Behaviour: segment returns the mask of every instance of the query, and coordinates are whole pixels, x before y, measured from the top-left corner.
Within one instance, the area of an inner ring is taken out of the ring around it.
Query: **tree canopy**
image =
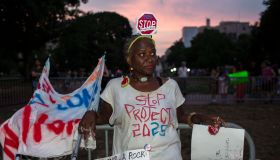
[[[170,53],[167,58],[167,63],[171,64],[172,65],[176,65],[178,66],[182,61],[186,61],[187,59],[187,52],[186,54],[187,49],[185,48],[183,43],[182,40],[181,40],[174,42],[174,43],[169,49],[169,53]]]
[[[271,59],[270,60],[275,62],[280,63],[279,45],[278,40],[280,36],[280,32],[279,27],[280,29],[280,23],[278,22],[279,18],[278,15],[280,15],[280,1],[278,0],[268,0],[264,1],[264,3],[267,7],[267,9],[262,13],[260,21],[260,37],[259,37],[263,48],[262,48],[265,55],[267,59]]]
[[[123,56],[123,46],[126,40],[126,38],[131,36],[132,32],[128,19],[116,13],[112,12],[101,12],[99,13],[89,13],[70,22],[66,26],[59,39],[57,48],[54,52],[54,56],[57,61],[61,63],[60,65],[64,68],[71,69],[83,67],[89,71],[94,67],[97,62],[97,58],[100,58],[106,51],[106,63],[108,68],[113,69],[116,67],[121,67],[119,68],[125,69],[126,65]]]
[[[192,67],[203,68],[213,67],[221,65],[230,64],[234,63],[234,61],[239,59],[243,56],[237,55],[237,49],[232,40],[225,35],[219,32],[218,30],[207,29],[203,32],[198,34],[191,42],[192,46],[189,48],[185,48],[182,41],[176,42],[170,48],[170,54],[167,58],[167,62],[172,63],[179,65],[181,61],[187,61],[188,66]]]
[[[206,29],[203,33],[199,34],[193,39],[191,48],[193,53],[193,54],[197,55],[195,57],[196,65],[202,67],[213,67],[221,65],[229,64],[233,62],[236,55],[235,48],[235,47],[232,42],[226,35],[221,33],[217,30],[210,30]]]
[[[80,4],[80,0],[49,0],[45,1],[23,0],[0,0],[0,27],[1,25],[0,33],[1,37],[0,50],[1,57],[6,59],[1,59],[1,63],[8,60],[16,63],[17,55],[20,52],[25,65],[30,64],[32,53],[32,51],[39,49],[44,46],[46,42],[56,36],[55,34],[58,28],[57,25],[62,21],[67,18],[75,17],[79,14],[79,10],[77,8]],[[10,56],[2,55],[6,54]]]

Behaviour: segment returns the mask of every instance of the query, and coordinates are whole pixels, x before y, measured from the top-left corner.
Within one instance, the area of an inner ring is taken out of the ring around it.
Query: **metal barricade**
[[[7,105],[5,106],[14,105],[23,104],[28,102],[32,95],[32,85],[31,81],[27,81],[21,78],[1,78],[0,81],[0,106],[2,106]]]
[[[212,103],[229,104],[241,102],[257,102],[280,103],[280,77],[276,77],[269,79],[265,77],[249,77],[248,80],[241,84],[233,84],[228,82],[226,83],[222,82],[217,79],[215,80],[208,76],[200,77],[196,77],[194,76],[185,78],[171,77],[177,81],[180,88],[183,94],[185,95],[187,104],[207,104]],[[18,105],[25,104],[29,100],[32,95],[32,88],[31,81],[25,80],[21,78],[0,78],[0,106]],[[69,93],[81,86],[86,79],[86,77],[59,77],[57,78],[51,78],[51,82],[53,86],[58,93]],[[102,87],[104,88],[109,79],[103,78]]]
[[[253,140],[249,133],[245,130],[245,140],[247,141],[249,149],[249,160],[255,160],[256,158],[255,159],[256,154],[254,141]],[[109,156],[109,143],[108,132],[109,130],[113,130],[113,127],[112,127],[107,124],[105,125],[97,125],[96,128],[98,130],[103,130],[105,134],[105,151],[106,157]],[[188,126],[190,125],[180,123],[178,127],[178,133],[180,136],[180,131],[184,129],[190,131],[192,130],[192,128]],[[234,123],[226,123],[226,126],[230,128],[234,128],[243,129],[242,127]],[[87,160],[91,160],[91,155],[88,155],[89,159]],[[91,154],[91,152],[89,149],[88,154]]]
[[[109,135],[108,133],[109,131],[114,129],[114,128],[107,124],[105,125],[97,125],[96,128],[98,130],[102,130],[104,131],[105,143],[105,156],[109,156]],[[256,160],[256,156],[255,145],[253,140],[249,133],[245,130],[245,139],[247,142],[249,150],[249,160]],[[190,131],[193,129],[186,124],[179,124],[178,129],[178,133],[180,136],[180,131],[184,129]],[[226,126],[230,128],[235,128],[242,129],[242,127],[234,123],[226,123]],[[88,150],[88,160],[92,160],[92,150]],[[72,154],[72,158],[74,154],[75,159],[77,159],[78,153],[79,152]],[[49,158],[38,158],[41,160],[46,160]],[[20,156],[17,156],[16,159],[19,160],[20,158]],[[0,148],[2,149],[1,146]]]

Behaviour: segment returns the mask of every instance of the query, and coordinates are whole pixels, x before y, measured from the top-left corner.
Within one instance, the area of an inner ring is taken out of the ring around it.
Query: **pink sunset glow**
[[[259,20],[261,12],[265,10],[265,6],[262,4],[263,0],[144,0],[140,1],[120,0],[89,0],[88,3],[82,5],[80,8],[85,11],[95,12],[106,11],[112,11],[122,15],[128,18],[132,27],[135,30],[136,19],[144,12],[150,12],[154,14],[158,20],[157,34],[153,36],[156,41],[157,47],[157,55],[164,55],[165,52],[174,42],[182,37],[182,28],[185,26],[200,26],[205,25],[206,18],[211,18],[211,26],[218,25],[220,21],[245,21],[253,24]]]

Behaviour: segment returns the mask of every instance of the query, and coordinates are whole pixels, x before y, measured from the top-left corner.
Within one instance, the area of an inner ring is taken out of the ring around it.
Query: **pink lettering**
[[[136,121],[138,119],[141,123],[142,121],[139,115],[140,109],[137,109],[133,111],[133,114]]]
[[[144,119],[146,118],[144,117],[147,117],[147,112],[143,106],[141,109],[141,118]],[[148,120],[149,119],[147,119],[147,120]]]
[[[132,113],[135,107],[133,105],[125,104],[125,107],[126,111],[130,118],[131,118],[130,112],[131,113]]]
[[[157,100],[152,100],[152,104],[154,105],[157,104]]]
[[[44,90],[47,94],[48,93],[52,92],[53,93],[51,86],[47,81],[48,80],[44,79],[44,83],[42,84],[43,92]]]
[[[34,125],[34,133],[33,137],[36,142],[40,142],[42,138],[41,127],[42,124],[47,120],[48,116],[49,115],[43,114],[41,114],[38,120]]]
[[[71,135],[73,131],[73,123],[76,124],[78,124],[80,121],[80,119],[78,119],[74,120],[68,121],[66,128],[66,131],[68,135]]]
[[[147,123],[144,123],[143,128],[143,136],[150,136],[150,130],[149,127],[145,124]]]
[[[25,106],[24,109],[23,113],[22,126],[23,127],[22,134],[22,139],[25,144],[26,144],[26,141],[29,129],[30,123],[30,117],[32,109],[31,106],[27,105],[29,106]]]
[[[165,95],[163,94],[157,94],[157,99],[159,106],[160,104],[160,100],[165,99]]]
[[[141,135],[140,128],[140,124],[133,124],[133,127],[136,127],[132,130],[133,136],[134,137]]]
[[[6,133],[3,149],[4,153],[12,160],[15,160],[15,153],[14,153],[9,149],[12,148],[17,149],[19,145],[18,137],[15,132],[11,129],[9,128],[8,123],[6,123],[3,128]]]
[[[148,106],[151,107],[156,105],[154,104],[149,103],[151,102],[150,99],[150,95],[148,94],[147,98]]]
[[[56,120],[51,123],[47,125],[47,128],[52,131],[57,135],[61,134],[63,132],[65,125],[65,123],[61,120]]]
[[[167,122],[167,120],[169,124],[171,115],[170,114],[171,108],[162,108],[160,112],[160,119],[161,117],[160,121],[164,124],[168,123]]]
[[[57,101],[53,99],[51,95],[49,95],[49,99],[52,104],[55,104],[56,102]]]
[[[142,111],[141,116],[143,112],[147,112],[146,116],[144,117],[140,117],[144,120],[143,121],[147,122],[150,118],[151,116],[151,112],[153,111],[150,111],[156,107],[144,106],[142,106],[142,108],[141,113]]]
[[[155,112],[152,112],[151,115],[151,120],[154,121],[158,120],[159,116],[158,118],[159,113]]]
[[[135,99],[139,102],[144,102],[141,104],[136,104],[139,105],[146,105],[146,98],[147,100],[146,96],[137,96]]]

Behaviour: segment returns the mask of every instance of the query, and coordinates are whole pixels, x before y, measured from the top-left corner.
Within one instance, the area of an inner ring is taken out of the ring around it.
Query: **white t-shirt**
[[[109,81],[101,96],[101,98],[112,106],[113,112],[110,118],[109,123],[114,126],[113,149],[113,154],[121,153],[127,150],[143,149],[146,144],[151,146],[150,156],[151,160],[181,160],[181,145],[179,137],[176,130],[178,127],[178,122],[176,112],[176,108],[183,104],[185,100],[175,80],[169,79],[159,88],[157,90],[149,92],[142,92],[137,90],[130,85],[121,88],[121,82],[123,78],[116,78]]]

